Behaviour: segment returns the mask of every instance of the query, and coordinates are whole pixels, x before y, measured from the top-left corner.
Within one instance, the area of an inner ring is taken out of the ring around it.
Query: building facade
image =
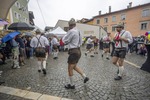
[[[130,31],[133,36],[138,36],[144,34],[146,33],[144,32],[150,31],[150,3],[145,4],[136,6],[134,7],[132,7],[132,3],[129,3],[129,7],[128,5],[126,9],[124,9],[117,11],[111,12],[111,7],[109,7],[109,12],[105,14],[101,14],[101,10],[99,13],[99,15],[95,16],[91,19],[89,21],[83,22],[89,24],[98,25],[102,26],[107,32],[111,32],[113,34],[116,32],[114,27],[120,22],[122,22],[124,25],[125,30]]]
[[[10,9],[9,15],[10,17],[10,23],[17,22],[24,22],[29,23],[29,19],[28,4],[29,0],[17,0],[14,4]]]

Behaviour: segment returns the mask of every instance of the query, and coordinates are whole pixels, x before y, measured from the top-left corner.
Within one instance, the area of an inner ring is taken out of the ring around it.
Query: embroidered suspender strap
[[[40,41],[41,36],[38,38],[36,37],[38,41],[37,46],[38,48],[39,42],[42,47],[42,45]]]

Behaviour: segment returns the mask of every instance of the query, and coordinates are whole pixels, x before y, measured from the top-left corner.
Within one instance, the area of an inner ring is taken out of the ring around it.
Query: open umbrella
[[[8,24],[8,22],[4,20],[0,19],[0,26],[3,26]]]
[[[33,36],[33,34],[29,32],[25,32],[24,35],[27,36]]]
[[[10,30],[33,30],[35,28],[29,24],[28,24],[24,22],[15,22],[17,23],[13,23],[7,28]]]
[[[2,41],[3,43],[8,41],[12,39],[19,34],[21,33],[17,31],[9,33],[2,38]]]

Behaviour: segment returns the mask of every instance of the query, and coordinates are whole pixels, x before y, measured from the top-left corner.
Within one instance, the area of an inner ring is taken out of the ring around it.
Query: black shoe
[[[105,59],[110,60],[108,57]]]
[[[87,53],[85,53],[85,56],[87,56]]]
[[[72,85],[69,84],[65,85],[65,88],[68,89],[75,89],[75,85],[71,86]]]
[[[0,85],[6,83],[4,81],[0,81]]]
[[[55,59],[56,59],[56,57],[52,58]]]
[[[114,78],[114,80],[121,80],[123,78],[120,76],[116,76],[118,77]]]
[[[38,71],[39,72],[41,72],[40,68]]]
[[[55,59],[55,60],[59,58],[57,57],[52,58]]]
[[[87,77],[85,77],[84,82],[85,84],[88,80],[89,82],[89,78]]]
[[[44,69],[42,70],[44,75],[46,75],[46,69]]]
[[[6,62],[2,62],[2,64],[8,64]]]
[[[103,59],[103,54],[101,56]]]
[[[94,55],[89,56],[92,57],[94,57]]]

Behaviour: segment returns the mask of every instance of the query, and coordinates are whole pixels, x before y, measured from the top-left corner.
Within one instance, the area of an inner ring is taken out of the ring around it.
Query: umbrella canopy
[[[21,33],[16,31],[14,32],[9,33],[2,38],[2,41],[3,43],[8,41],[12,39],[19,34]]]
[[[8,22],[1,19],[0,20],[0,26],[3,26],[8,24]]]
[[[33,30],[35,28],[29,24],[28,24],[24,22],[15,22],[17,23],[13,23],[7,28],[10,30]]]
[[[24,34],[23,32],[23,35],[28,36],[33,36],[33,34],[29,32],[25,32]]]
[[[17,0],[0,0],[0,18],[5,19],[7,19],[7,15],[9,11],[9,10],[11,7]]]

